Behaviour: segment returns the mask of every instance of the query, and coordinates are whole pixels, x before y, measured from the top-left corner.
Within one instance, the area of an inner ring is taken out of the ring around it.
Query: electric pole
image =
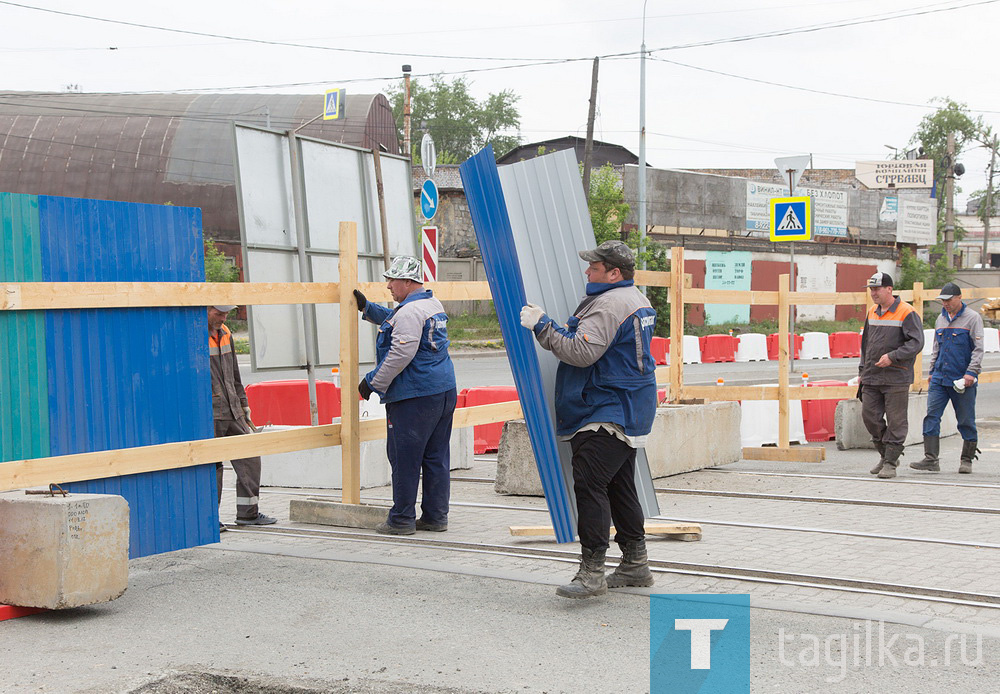
[[[953,205],[955,173],[954,169],[955,149],[955,140],[954,133],[949,133],[947,137],[947,157],[945,203],[946,207],[945,214],[945,227],[944,231],[946,264],[947,268],[954,268],[954,251],[953,247],[954,237],[954,214]]]
[[[988,245],[990,230],[990,220],[992,212],[993,183],[997,150],[1000,145],[1000,141],[995,135],[993,139],[989,144],[991,152],[991,159],[989,167],[986,193],[985,198],[985,205],[984,212],[982,216],[983,222],[983,242],[981,258],[981,264],[983,268],[991,267],[990,258],[988,251]]]
[[[410,65],[403,65],[402,69],[404,76],[404,106],[403,110],[404,132],[404,156],[408,159],[412,157],[411,144],[411,111],[410,74],[412,69]]]
[[[587,129],[583,166],[583,184],[585,196],[589,201],[590,191],[591,160],[593,145],[593,135],[595,119],[599,61],[599,57],[595,57],[593,64],[592,80]]]

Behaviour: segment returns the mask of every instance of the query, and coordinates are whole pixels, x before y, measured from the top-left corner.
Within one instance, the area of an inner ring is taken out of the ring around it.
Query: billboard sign
[[[868,161],[856,162],[856,179],[870,189],[887,188],[891,189],[910,188],[932,188],[934,180],[933,175],[933,160],[891,160],[887,161]]]

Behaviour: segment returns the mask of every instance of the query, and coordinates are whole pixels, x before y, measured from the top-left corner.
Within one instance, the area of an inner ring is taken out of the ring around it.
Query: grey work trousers
[[[230,460],[237,477],[236,496],[237,518],[243,520],[253,520],[259,515],[258,498],[261,474],[261,460],[259,456],[248,458]],[[253,433],[244,421],[226,420],[214,420],[216,437],[233,436]],[[221,462],[217,464],[217,477],[218,499],[221,505],[223,478],[223,467]]]
[[[879,443],[904,445],[908,429],[908,403],[909,385],[872,385],[864,384],[862,388],[862,419],[874,442]]]

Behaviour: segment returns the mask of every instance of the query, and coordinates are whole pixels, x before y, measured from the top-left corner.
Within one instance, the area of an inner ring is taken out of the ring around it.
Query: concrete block
[[[294,499],[290,501],[290,520],[296,522],[359,528],[373,529],[387,519],[388,507],[359,504],[347,504],[320,499],[308,499]]]
[[[720,402],[701,405],[668,405],[659,407],[645,448],[652,476],[658,478],[736,461],[741,458],[740,419],[740,406],[734,402]],[[524,420],[513,420],[505,423],[498,451],[495,490],[498,494],[544,496]]]
[[[129,510],[126,500],[122,496],[93,494],[50,497],[14,492],[0,495],[0,603],[28,607],[63,609],[110,601],[120,597],[128,587]]]
[[[327,489],[342,488],[342,468],[341,447],[335,446],[287,453],[262,456],[262,469],[261,486],[271,486]],[[361,488],[385,486],[391,482],[391,473],[386,451],[386,441],[382,439],[361,443]],[[473,428],[453,429],[451,441],[451,469],[468,469],[472,467],[473,457]],[[284,430],[302,428],[291,426],[273,426],[267,430]]]
[[[835,412],[835,431],[838,450],[843,450],[859,448],[874,449],[870,435],[863,423],[861,414],[862,402],[853,398],[840,401]],[[908,432],[904,445],[912,445],[922,443],[922,425],[927,407],[927,395],[923,393],[917,394],[910,393],[908,404]],[[957,434],[957,421],[952,408],[947,406],[941,419],[941,436],[945,437]]]

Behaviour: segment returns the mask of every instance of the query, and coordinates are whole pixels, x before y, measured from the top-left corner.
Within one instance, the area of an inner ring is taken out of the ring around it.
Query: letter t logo
[[[689,630],[691,634],[691,669],[711,669],[711,632],[715,630],[723,630],[728,623],[729,619],[674,619],[675,630]]]

